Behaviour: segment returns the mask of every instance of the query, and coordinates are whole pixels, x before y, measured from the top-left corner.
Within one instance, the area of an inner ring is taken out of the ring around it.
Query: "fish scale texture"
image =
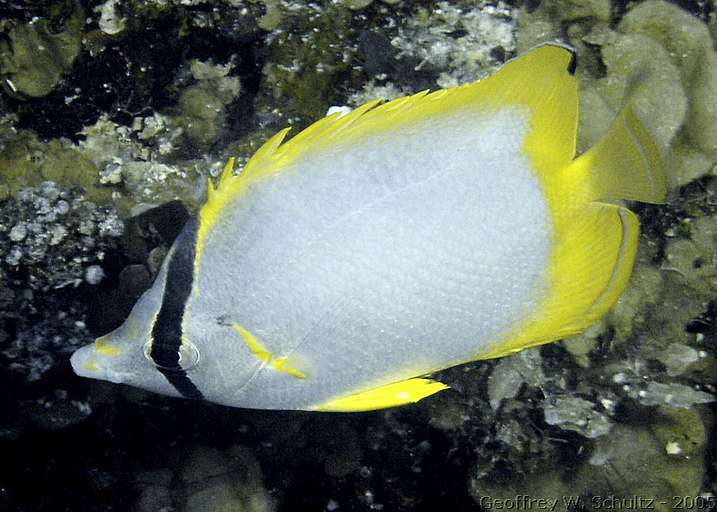
[[[286,355],[306,363],[312,372],[297,385],[296,378],[266,367],[258,370],[235,332],[236,351],[216,350],[224,374],[236,375],[255,367],[234,391],[246,398],[230,397],[250,407],[293,408],[454,365],[472,359],[537,305],[542,293],[550,249],[550,225],[547,207],[538,181],[520,149],[528,127],[528,113],[512,106],[490,116],[468,111],[404,127],[308,153],[279,174],[253,184],[208,235],[202,261],[201,288],[217,293],[201,293],[194,299],[197,311],[211,311],[250,330],[277,356]],[[204,318],[196,317],[196,325],[189,324],[190,334],[213,336]]]

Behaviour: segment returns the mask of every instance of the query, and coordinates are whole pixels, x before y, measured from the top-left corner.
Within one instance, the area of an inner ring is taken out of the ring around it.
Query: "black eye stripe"
[[[185,370],[180,364],[180,350],[182,342],[182,325],[186,304],[192,289],[197,228],[198,224],[196,218],[192,218],[187,223],[175,242],[175,249],[169,260],[161,307],[152,330],[152,343],[149,355],[157,368],[181,395],[188,398],[203,399],[203,394],[190,379]]]

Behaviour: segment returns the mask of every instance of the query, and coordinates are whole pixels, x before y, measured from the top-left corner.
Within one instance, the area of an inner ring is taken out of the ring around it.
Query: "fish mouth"
[[[71,356],[70,361],[73,370],[78,376],[88,378],[103,379],[103,369],[95,356],[94,358],[93,344],[82,347],[76,350]]]

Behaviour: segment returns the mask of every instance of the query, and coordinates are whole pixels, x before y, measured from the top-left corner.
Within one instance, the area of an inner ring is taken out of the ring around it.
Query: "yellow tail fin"
[[[496,357],[565,337],[581,331],[604,315],[615,303],[626,287],[636,255],[639,232],[639,219],[629,210],[620,206],[603,203],[602,199],[626,199],[655,203],[663,202],[666,194],[666,180],[659,150],[648,131],[629,107],[621,112],[601,140],[588,151],[575,160],[557,178],[544,177],[544,186],[553,217],[554,245],[546,282],[546,294],[540,307],[521,324],[516,326],[491,348],[476,355],[481,359]]]
[[[567,170],[568,173],[581,173],[587,179],[589,196],[591,200],[608,199],[625,199],[651,203],[663,203],[666,195],[666,178],[659,149],[648,131],[629,106],[618,115],[605,135],[591,148],[573,162]]]

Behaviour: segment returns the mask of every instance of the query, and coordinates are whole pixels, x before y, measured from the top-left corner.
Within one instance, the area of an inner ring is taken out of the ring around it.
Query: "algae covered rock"
[[[600,137],[616,114],[625,104],[630,104],[655,135],[666,156],[670,188],[679,187],[712,171],[717,160],[717,67],[717,53],[707,24],[692,14],[672,3],[662,0],[648,0],[631,6],[615,28],[608,24],[610,8],[606,2],[573,3],[569,2],[544,2],[535,10],[524,8],[521,14],[517,38],[520,52],[548,40],[565,39],[578,50],[581,82],[581,112],[578,148],[583,152]]]
[[[271,31],[277,28],[281,22],[283,18],[279,0],[263,0],[262,2],[265,8],[265,14],[259,18],[257,23],[260,28],[267,31]]]
[[[610,435],[599,439],[588,462],[576,475],[576,488],[584,489],[594,496],[613,497],[626,504],[629,500],[642,498],[643,503],[650,501],[655,504],[655,510],[666,512],[673,509],[673,496],[698,496],[704,473],[705,427],[699,413],[693,410],[681,410],[659,409],[648,425],[617,425]],[[672,443],[677,442],[684,453],[677,453]]]
[[[660,360],[665,366],[668,376],[672,377],[676,377],[683,374],[693,365],[699,361],[700,357],[700,352],[694,348],[690,346],[678,343],[671,343],[667,348],[663,349],[659,356]]]
[[[25,188],[18,192],[17,197],[0,203],[0,326],[0,354],[11,371],[30,381],[36,381],[57,364],[64,351],[70,351],[85,341],[88,335],[84,321],[75,320],[81,315],[77,305],[61,298],[61,291],[89,284],[86,278],[88,268],[102,265],[106,252],[115,245],[123,230],[123,225],[113,208],[99,206],[87,200],[79,189],[59,187],[56,183],[47,181],[34,188]],[[14,332],[14,336],[8,339],[4,336],[4,332]]]
[[[102,4],[94,9],[101,14],[98,24],[102,32],[109,35],[115,35],[123,31],[126,25],[126,18],[122,17],[118,12],[119,0],[107,0]]]
[[[135,510],[138,512],[148,512],[160,510],[172,510],[171,482],[173,477],[171,470],[167,469],[160,469],[152,471],[147,471],[137,475],[135,482],[138,492],[138,497],[135,503]]]
[[[617,28],[622,32],[647,35],[660,43],[667,50],[679,69],[681,78],[690,98],[689,115],[685,128],[690,141],[699,149],[717,160],[717,103],[713,100],[717,94],[717,54],[714,50],[714,44],[706,24],[692,15],[675,5],[662,0],[650,0],[638,4],[625,15]]]
[[[239,96],[241,89],[239,77],[229,76],[232,65],[215,65],[194,59],[189,66],[196,83],[182,91],[177,104],[178,115],[172,121],[173,125],[181,128],[189,143],[198,148],[205,148],[214,143],[226,126],[226,117],[224,112],[227,105]]]
[[[688,409],[697,404],[709,403],[715,400],[715,397],[707,393],[686,385],[675,383],[668,384],[656,382],[650,382],[645,390],[640,392],[640,399],[643,404],[647,406],[656,405],[662,405],[675,408]]]
[[[62,74],[69,70],[79,53],[85,20],[85,14],[79,3],[69,3],[70,14],[62,13],[54,9],[57,19],[64,19],[64,23],[58,31],[48,19],[41,19],[36,22],[17,25],[11,28],[6,39],[0,40],[0,75],[5,91],[20,99],[43,97],[52,91],[59,82]]]
[[[225,452],[213,448],[197,446],[189,452],[181,474],[182,488],[186,490],[187,496],[183,512],[202,512],[210,510],[216,512],[269,512],[273,509],[271,501],[263,486],[261,469],[250,448],[236,446]]]
[[[566,32],[565,28],[567,23],[572,22],[585,23],[606,22],[610,20],[611,12],[611,0],[563,0],[561,1],[544,1],[537,4],[526,3],[521,10],[518,20],[517,43],[517,52],[523,53],[535,46],[548,41],[561,40]],[[575,41],[570,42],[577,46]]]
[[[176,468],[151,470],[139,473],[134,482],[139,494],[134,507],[137,512],[155,512],[159,510],[175,510],[183,512],[271,512],[275,507],[264,486],[261,468],[251,449],[245,446],[237,445],[224,450],[206,446],[197,445],[184,450],[179,454],[181,466]]]
[[[569,510],[570,503],[566,504],[565,497],[573,495],[571,484],[564,480],[557,467],[550,468],[541,468],[534,473],[514,479],[508,482],[493,478],[477,479],[479,478],[470,479],[469,488],[476,502],[483,510],[504,509],[515,510],[531,506],[530,503],[535,503],[536,508],[551,510],[561,512]]]
[[[397,35],[391,39],[391,45],[400,51],[395,57],[400,60],[410,58],[416,61],[415,70],[425,69],[439,71],[437,85],[444,88],[473,81],[484,77],[497,68],[515,47],[515,20],[517,11],[504,2],[500,1],[493,4],[476,4],[469,2],[438,2],[434,8],[419,7],[407,21],[399,27]]]
[[[208,162],[201,156],[195,160],[178,160],[172,156],[180,145],[184,129],[174,125],[181,117],[174,118],[155,113],[145,117],[136,117],[132,127],[121,125],[103,116],[95,124],[85,127],[82,133],[84,139],[76,146],[78,151],[96,165],[95,175],[102,189],[111,194],[114,202],[125,217],[144,205],[155,205],[178,199],[195,208],[200,204],[206,182],[203,178],[210,169],[220,166],[220,162]]]
[[[595,410],[595,405],[591,402],[576,396],[566,396],[564,397],[558,397],[549,401],[545,408],[545,420],[547,424],[559,426],[564,429],[575,431],[589,438],[596,438],[608,434],[612,426],[612,422],[603,414]]]
[[[101,186],[97,170],[91,161],[66,140],[54,139],[47,142],[42,142],[30,132],[22,131],[12,138],[3,142],[3,149],[0,153],[0,186],[4,185],[11,194],[15,194],[24,187],[36,186],[45,181],[51,181],[72,186],[81,186],[92,201],[107,202],[111,192]]]
[[[667,148],[684,122],[688,106],[688,100],[676,66],[672,62],[668,51],[657,42],[646,36],[629,34],[625,35],[610,33],[599,39],[594,33],[589,41],[595,42],[602,41],[601,55],[607,69],[607,76],[597,81],[594,86],[613,112],[617,113],[626,100],[625,95],[629,95],[629,102],[640,118],[646,121],[654,134],[660,147]],[[590,145],[597,141],[593,140],[582,143]]]
[[[338,75],[351,72],[355,47],[347,43],[353,36],[353,30],[350,26],[352,11],[342,4],[336,4],[324,6],[297,4],[297,9],[284,13],[278,25],[274,19],[270,26],[275,27],[267,48],[267,58],[262,73],[260,108],[271,110],[278,107],[290,115],[299,115],[311,119],[318,119],[324,115],[334,95],[333,88]]]
[[[676,274],[675,279],[680,279],[704,300],[708,300],[717,288],[717,257],[713,249],[717,243],[717,216],[702,216],[688,223],[690,238],[672,238],[668,240],[665,250],[666,260],[666,267]]]
[[[534,349],[521,351],[513,357],[501,358],[488,378],[487,389],[489,400],[492,408],[497,409],[504,400],[515,397],[523,385],[534,387],[539,386],[544,377],[540,352]]]
[[[704,473],[705,426],[700,414],[693,410],[660,409],[649,417],[650,423],[616,424],[609,434],[598,438],[590,449],[588,460],[573,460],[577,466],[568,470],[562,461],[544,462],[536,471],[508,479],[488,478],[477,468],[473,477],[469,479],[469,486],[477,503],[486,509],[497,508],[519,508],[521,497],[528,497],[534,504],[539,500],[552,510],[561,511],[588,508],[635,509],[650,503],[654,510],[665,512],[673,509],[675,496],[698,496]]]

